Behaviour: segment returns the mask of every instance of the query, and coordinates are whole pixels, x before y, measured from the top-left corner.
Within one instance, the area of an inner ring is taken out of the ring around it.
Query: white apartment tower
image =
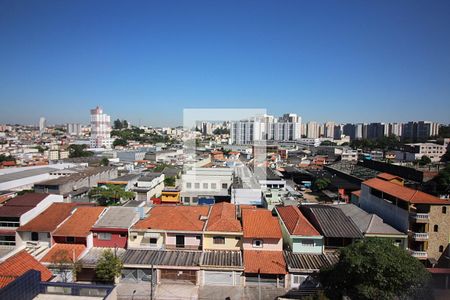
[[[110,116],[104,113],[102,109],[98,105],[95,109],[91,109],[91,120],[90,118],[91,125],[91,129],[90,148],[111,148],[112,144],[112,141],[110,136],[111,130]]]
[[[320,127],[318,123],[314,121],[311,121],[307,123],[307,138],[319,138],[320,132]]]
[[[44,117],[40,117],[39,124],[39,130],[40,134],[43,134],[45,130],[46,126],[46,119]]]

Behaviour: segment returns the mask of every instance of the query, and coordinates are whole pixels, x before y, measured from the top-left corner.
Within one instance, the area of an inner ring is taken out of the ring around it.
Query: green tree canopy
[[[14,157],[10,155],[9,156],[2,154],[0,154],[0,162],[9,161],[15,161],[15,157]]]
[[[320,279],[325,289],[327,296],[333,299],[342,299],[343,296],[348,296],[352,299],[422,299],[428,292],[428,284],[430,280],[430,275],[421,262],[407,253],[405,250],[395,246],[390,241],[383,239],[366,239],[355,243],[341,250],[339,262],[335,265],[327,269],[321,270],[320,275]]]
[[[314,183],[315,187],[319,190],[321,190],[326,189],[331,182],[330,179],[326,178],[318,178]]]
[[[97,263],[96,268],[96,274],[97,278],[103,281],[108,282],[114,282],[115,277],[120,276],[123,265],[122,261],[115,255],[111,249],[106,249],[102,254]]]
[[[420,158],[420,159],[418,163],[420,164],[418,165],[424,166],[430,164],[432,162],[430,158],[428,156],[424,155]]]
[[[124,146],[125,148],[128,144],[127,140],[120,138],[116,139],[115,139],[113,143],[113,147],[120,146]]]
[[[169,177],[165,177],[164,182],[165,186],[175,186],[176,181],[175,177],[171,176],[167,176]]]
[[[94,154],[94,153],[90,151],[86,151],[86,150],[88,147],[89,146],[82,144],[84,145],[71,144],[68,148],[70,158],[86,157],[93,156]]]
[[[132,192],[126,191],[122,186],[114,184],[109,184],[99,187],[95,187],[90,190],[89,195],[92,199],[93,197],[101,206],[115,205],[120,202],[121,199],[126,200],[133,199],[136,195]]]

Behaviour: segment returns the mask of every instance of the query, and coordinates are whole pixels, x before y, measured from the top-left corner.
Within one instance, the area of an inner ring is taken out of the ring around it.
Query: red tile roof
[[[206,220],[200,220],[201,215],[202,216],[208,217],[209,207],[205,206],[158,206],[151,209],[147,218],[136,223],[132,228],[139,229],[153,229],[164,230],[187,231],[202,231]]]
[[[49,196],[49,194],[43,193],[26,193],[26,194],[19,196],[13,198],[9,200],[8,201],[5,205],[10,206],[30,206],[34,207],[37,205],[48,196]]]
[[[4,262],[0,263],[0,288],[2,288],[14,280],[28,271],[32,269],[36,270],[41,272],[41,281],[47,281],[52,278],[52,274],[50,270],[49,270],[35,259],[35,258],[23,250],[7,259]]]
[[[415,204],[429,204],[444,205],[449,204],[449,202],[429,194],[403,186],[384,180],[377,178],[372,178],[361,183],[367,186],[378,190],[391,195],[397,198],[410,203]]]
[[[282,251],[272,251],[250,250],[244,250],[244,273],[277,274],[286,274],[286,265],[284,257]]]
[[[358,197],[359,198],[361,194],[361,190],[356,190],[358,191],[354,191],[350,194],[352,194]]]
[[[276,208],[281,218],[287,229],[291,235],[308,236],[320,236],[320,234],[313,226],[303,215],[299,209],[295,206],[280,206]]]
[[[83,244],[66,244],[58,243],[53,245],[40,261],[46,263],[50,263],[61,260],[64,261],[68,261],[75,262],[87,247]]]
[[[53,232],[53,236],[85,237],[88,236],[91,229],[105,208],[106,207],[78,207],[72,215]]]
[[[230,232],[242,232],[242,227],[240,223],[236,217],[236,207],[234,204],[223,202],[212,205],[210,214],[208,220],[206,229],[207,231]]]
[[[9,206],[5,205],[0,207],[0,217],[20,217],[20,216],[34,208],[33,206]]]
[[[75,203],[54,203],[40,214],[24,225],[19,227],[16,231],[23,231],[46,232],[51,232],[55,230],[59,224],[61,224],[71,213],[77,204]]]
[[[389,181],[395,179],[403,180],[404,179],[398,176],[387,173],[381,173],[377,175],[378,178],[383,179]]]
[[[282,234],[281,232],[280,225],[277,218],[272,215],[271,211],[264,209],[251,209],[247,208],[247,209],[242,210],[242,216],[243,226],[244,238],[282,238]]]

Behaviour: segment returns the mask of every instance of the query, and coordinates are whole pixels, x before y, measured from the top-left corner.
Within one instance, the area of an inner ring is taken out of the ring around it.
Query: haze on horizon
[[[42,115],[51,124],[72,122],[89,123],[89,109],[99,105],[113,118],[127,119],[134,124],[158,126],[177,126],[183,123],[183,108],[261,108],[274,115],[290,112],[299,114],[304,120],[347,122],[387,122],[415,120],[429,120],[450,124],[450,1],[330,1],[132,1],[24,1],[0,0],[0,123],[36,124]]]

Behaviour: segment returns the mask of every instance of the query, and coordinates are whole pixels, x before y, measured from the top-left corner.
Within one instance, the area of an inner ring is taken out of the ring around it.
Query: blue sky
[[[276,115],[286,112],[296,112],[306,120],[349,122],[431,120],[450,123],[450,1],[232,1],[34,1],[0,0],[0,122],[37,123],[40,116],[45,116],[50,123],[89,122],[89,108],[100,105],[114,118],[128,119],[133,123],[164,126],[182,124],[183,108],[263,108]]]

